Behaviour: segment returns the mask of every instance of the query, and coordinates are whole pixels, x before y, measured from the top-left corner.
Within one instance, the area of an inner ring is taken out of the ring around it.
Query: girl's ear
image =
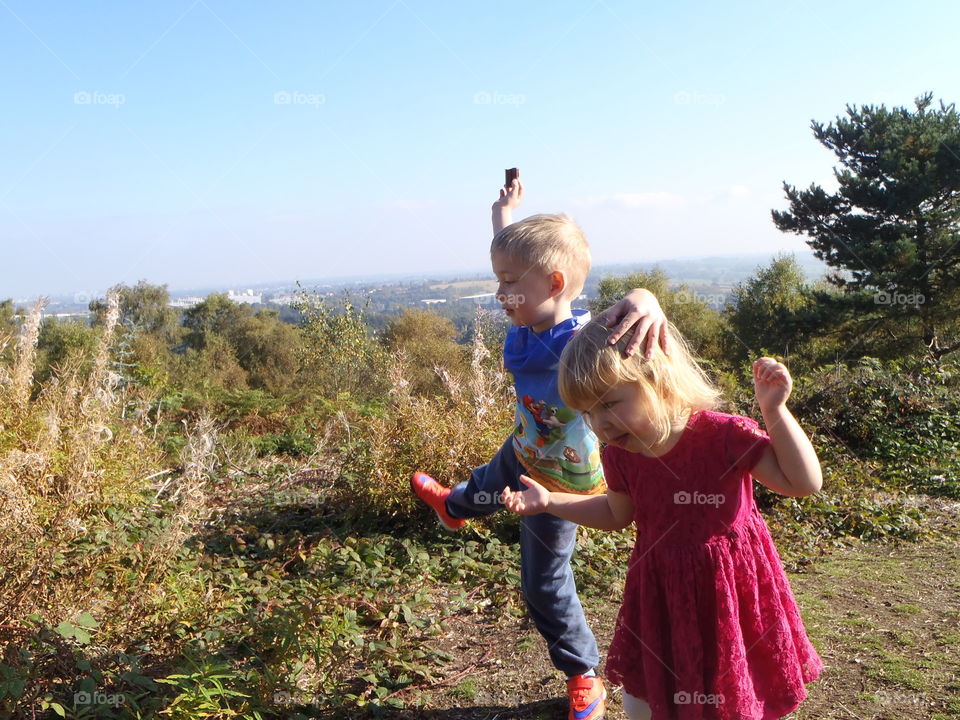
[[[551,298],[560,295],[565,290],[566,284],[566,277],[564,272],[558,270],[550,273],[549,280],[550,278],[550,290]]]

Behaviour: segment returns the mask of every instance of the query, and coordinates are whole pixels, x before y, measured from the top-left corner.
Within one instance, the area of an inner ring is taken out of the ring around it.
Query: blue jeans
[[[599,658],[595,637],[587,624],[577,592],[570,560],[576,544],[577,524],[552,515],[544,514],[521,516],[520,546],[522,591],[531,617],[547,644],[550,657],[555,667],[569,676],[580,674],[596,666]],[[512,437],[508,439],[490,462],[472,471],[470,479],[453,488],[446,502],[448,513],[457,518],[472,518],[490,515],[503,507],[501,493],[507,485],[514,490],[522,490],[518,476],[525,471],[514,454]]]

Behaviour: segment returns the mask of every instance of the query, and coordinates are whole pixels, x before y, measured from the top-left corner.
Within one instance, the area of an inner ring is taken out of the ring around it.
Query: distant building
[[[87,310],[82,312],[68,313],[42,313],[42,318],[70,319],[75,318],[82,318],[86,319],[90,314]]]
[[[239,304],[262,304],[262,293],[255,294],[252,289],[248,289],[241,293],[236,293],[232,290],[228,290],[228,299]]]
[[[187,297],[177,298],[169,302],[168,306],[172,308],[185,309],[191,308],[203,302],[205,298],[197,296],[191,296]]]
[[[445,299],[431,299],[422,299],[421,302],[426,305],[431,305],[445,303],[448,301]]]
[[[309,302],[309,296],[302,293],[297,294],[284,294],[274,295],[269,298],[270,303],[282,305],[291,305],[305,301]]]
[[[496,293],[481,293],[458,298],[458,300],[465,301],[471,301],[475,304],[480,305],[494,305],[498,304]]]

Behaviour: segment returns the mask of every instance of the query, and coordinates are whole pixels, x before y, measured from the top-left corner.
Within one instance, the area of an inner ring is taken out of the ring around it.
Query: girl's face
[[[657,433],[644,406],[644,399],[638,383],[620,383],[607,389],[601,397],[590,407],[584,410],[583,413],[597,437],[604,442],[632,452],[645,452],[656,444]]]

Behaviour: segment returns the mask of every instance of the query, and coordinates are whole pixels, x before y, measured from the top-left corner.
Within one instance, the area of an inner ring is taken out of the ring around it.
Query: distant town
[[[429,307],[443,314],[459,314],[477,306],[496,306],[496,283],[489,272],[478,272],[474,274],[428,277],[405,276],[291,281],[287,283],[253,285],[249,287],[211,287],[169,292],[171,308],[186,309],[195,306],[211,294],[222,293],[235,303],[281,309],[300,303],[347,295],[364,301],[373,312],[392,314],[409,307]],[[719,309],[725,305],[732,289],[771,261],[772,255],[754,254],[663,260],[655,263],[599,266],[594,268],[587,282],[582,301],[595,295],[598,283],[605,277],[650,271],[659,267],[675,286],[684,285],[710,306]],[[48,298],[45,315],[61,318],[78,318],[88,315],[90,302],[105,295],[105,291],[101,294],[82,292]],[[821,277],[827,268],[809,253],[795,253],[796,258],[810,279]],[[17,307],[33,303],[33,298],[15,299]]]

